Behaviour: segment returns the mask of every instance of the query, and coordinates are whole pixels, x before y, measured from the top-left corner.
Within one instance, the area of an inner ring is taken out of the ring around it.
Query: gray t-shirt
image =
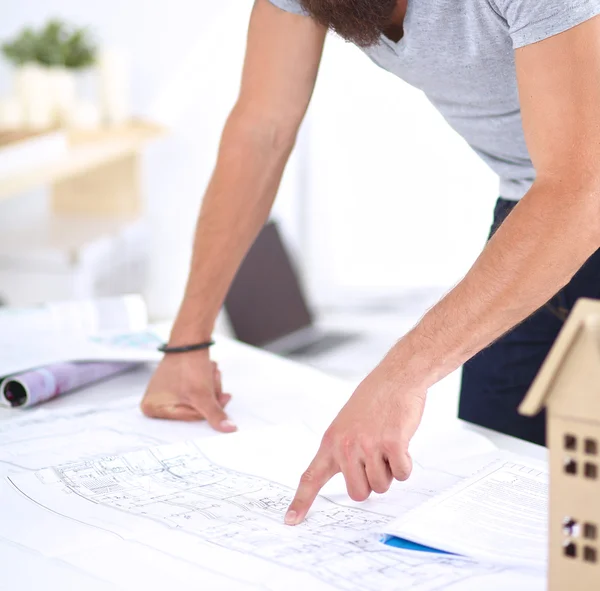
[[[378,44],[364,50],[372,61],[422,91],[450,124],[500,177],[500,196],[509,199],[520,199],[529,189],[535,179],[535,171],[530,159],[523,132],[515,68],[514,49],[537,42],[565,31],[599,14],[600,0],[409,0],[404,27],[404,36],[397,44],[383,36]],[[273,4],[287,11],[304,14],[298,0],[270,0]]]

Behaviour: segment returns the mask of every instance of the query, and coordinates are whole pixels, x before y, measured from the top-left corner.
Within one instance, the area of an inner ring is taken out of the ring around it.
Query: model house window
[[[576,451],[577,447],[577,440],[576,436],[570,434],[566,434],[564,437],[564,446],[565,450],[574,451]]]
[[[563,532],[565,536],[572,537],[578,537],[580,532],[580,528],[578,522],[572,518],[568,517],[563,520]]]
[[[588,455],[597,455],[598,453],[598,444],[597,440],[588,438],[587,440],[586,438],[584,445],[585,453]]]
[[[577,475],[578,470],[577,467],[577,462],[572,458],[566,458],[565,461],[564,465],[564,469],[565,473],[572,475]]]
[[[585,523],[587,524],[584,524],[584,537],[589,540],[596,540],[597,538],[597,526],[593,524],[589,523]]]
[[[587,462],[586,464],[585,462],[584,473],[586,478],[593,479],[597,479],[598,475],[598,468],[596,464],[591,463]]]
[[[565,537],[563,544],[563,553],[566,558],[573,559],[580,557],[585,562],[596,564],[598,561],[598,549],[589,543],[596,540],[598,536],[598,526],[593,523],[584,523],[582,529],[577,520],[571,517],[565,517],[562,523],[562,530]],[[582,532],[586,543],[579,548],[575,539],[580,537]],[[581,548],[581,556],[578,555]]]
[[[597,552],[595,548],[589,546],[585,546],[584,549],[584,561],[594,563],[598,562],[597,561]]]
[[[567,542],[564,546],[564,555],[570,558],[576,558],[577,556],[577,547],[575,543],[571,542]]]

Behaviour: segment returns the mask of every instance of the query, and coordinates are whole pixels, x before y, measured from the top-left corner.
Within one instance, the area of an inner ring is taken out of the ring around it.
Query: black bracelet
[[[171,354],[184,353],[208,349],[213,346],[215,342],[211,340],[211,341],[195,344],[185,346],[173,347],[169,346],[168,343],[163,344],[162,346],[158,347],[158,351],[167,354]]]

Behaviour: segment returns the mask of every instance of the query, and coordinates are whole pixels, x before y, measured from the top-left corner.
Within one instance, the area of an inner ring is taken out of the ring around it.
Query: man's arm
[[[497,232],[465,279],[441,302],[431,310],[395,352],[397,363],[404,365],[407,358],[414,359],[414,372],[426,388],[444,377],[542,306],[564,286],[600,246],[600,16],[569,31],[516,51],[516,63],[525,136],[537,177],[532,188]]]
[[[362,384],[325,435],[320,451],[303,477],[287,521],[293,525],[302,520],[320,489],[333,474],[343,471],[351,498],[362,501],[373,491],[381,493],[388,489],[393,477],[404,480],[411,472],[408,444],[420,422],[426,390],[542,306],[567,283],[588,258],[600,247],[600,16],[570,30],[536,44],[517,50],[516,59],[524,125],[529,150],[537,172],[537,179],[531,190],[499,229],[465,279],[428,313],[416,327],[396,345],[381,364]]]
[[[224,129],[216,167],[205,196],[197,227],[190,275],[182,304],[171,334],[170,345],[175,346],[209,341],[215,321],[235,272],[266,219],[271,208],[286,164],[313,91],[324,42],[325,30],[306,17],[287,13],[265,0],[256,0],[251,18],[240,95]],[[194,420],[205,417],[216,429],[231,430],[221,406],[208,354],[200,352],[181,356],[167,356],[151,381],[142,405],[143,411],[150,416]]]

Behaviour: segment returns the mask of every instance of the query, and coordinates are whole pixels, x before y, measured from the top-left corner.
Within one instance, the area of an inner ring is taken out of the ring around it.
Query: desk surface
[[[223,371],[226,391],[231,392],[234,398],[228,410],[241,429],[289,422],[291,415],[314,432],[322,434],[354,389],[354,385],[339,379],[330,377],[312,369],[231,341],[223,340],[213,349]],[[3,565],[3,580],[7,575],[12,589],[33,589],[44,581],[51,581],[51,589],[108,589],[121,588],[89,574],[82,556],[80,569],[74,569],[52,556],[44,556],[24,544],[16,544],[5,536],[0,526],[0,561]],[[44,413],[60,413],[81,404],[100,406],[133,395],[141,397],[152,370],[144,368],[53,401],[44,406]],[[448,389],[442,384],[431,392],[423,421],[422,430],[431,432],[459,422],[454,416],[453,405],[447,405]],[[122,548],[113,568],[120,568],[121,579],[129,582],[124,588],[136,589],[135,569],[144,569],[153,558],[149,550],[134,546],[124,554]],[[499,447],[537,458],[545,458],[545,449],[482,429],[475,429],[488,437]],[[14,507],[14,511],[39,509],[30,503],[17,505],[17,493],[4,483],[0,487],[0,505],[5,509]],[[213,435],[205,424],[179,424],[182,439]],[[26,416],[27,411],[0,409],[0,421],[9,421]],[[161,556],[161,568],[165,575],[165,581],[174,581],[167,559]],[[161,422],[155,422],[158,430]]]

